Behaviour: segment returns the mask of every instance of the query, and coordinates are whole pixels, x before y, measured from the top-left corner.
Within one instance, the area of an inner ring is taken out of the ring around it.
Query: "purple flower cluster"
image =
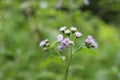
[[[76,27],[72,26],[69,28],[65,26],[62,27],[58,30],[61,32],[63,32],[57,36],[57,42],[59,43],[57,47],[58,51],[61,51],[67,48],[69,48],[69,47],[74,45],[74,43],[73,39],[74,41],[76,36],[76,39],[81,37],[82,35],[83,34],[79,32]],[[85,46],[88,48],[96,48],[99,46],[97,44],[91,35],[89,35],[85,41]],[[50,44],[48,41],[48,39],[44,39],[46,40],[41,41],[39,45],[39,46],[43,47],[43,51],[45,51],[50,50],[48,49],[55,47],[53,45],[57,46],[56,45],[56,43],[51,44],[51,47]],[[75,37],[73,37],[74,34]],[[66,36],[68,37],[63,37]]]
[[[85,44],[87,48],[97,48],[98,47],[97,43],[96,43],[91,35],[89,35],[85,41]]]
[[[59,34],[61,35],[58,35],[57,40],[60,44],[59,44],[57,48],[58,48],[59,51],[61,51],[66,48],[68,48],[72,45],[74,45],[74,42],[72,41],[68,38],[64,38],[63,35]]]
[[[57,48],[58,48],[59,51],[61,51],[65,49],[66,48],[68,48],[72,45],[74,45],[74,41],[70,40],[70,38],[63,38],[65,37],[61,34],[60,33],[57,37],[57,41],[60,43]],[[58,30],[64,34],[68,35],[73,34],[77,37],[75,38],[79,38],[83,35],[78,31],[77,32],[77,28],[73,26],[72,26],[69,28],[68,28],[65,26],[62,27]]]
[[[47,51],[49,46],[50,46],[49,41],[48,43],[48,39],[44,39],[46,40],[41,41],[39,45],[39,46],[43,47],[43,51]]]
[[[58,48],[59,51],[61,51],[66,48],[69,48],[71,46],[69,45],[74,45],[74,42],[69,39],[70,38],[65,38],[65,40],[62,34],[61,34],[57,36],[57,41],[60,43],[57,48]]]

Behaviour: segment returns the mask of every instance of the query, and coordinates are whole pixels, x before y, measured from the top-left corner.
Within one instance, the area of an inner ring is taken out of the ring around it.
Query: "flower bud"
[[[50,45],[50,43],[46,43],[46,47],[49,47]]]
[[[48,43],[48,39],[44,39],[46,40],[41,41],[39,45],[39,46],[44,47],[46,46],[46,43]]]
[[[44,47],[43,50],[44,52],[49,50],[47,49],[49,48]]]
[[[68,29],[63,32],[68,35],[71,33],[69,29]]]
[[[82,34],[81,33],[77,31],[77,32],[74,33],[77,39],[78,38],[82,36]]]
[[[77,28],[72,26],[70,29],[73,33],[77,31]]]
[[[65,31],[67,27],[66,26],[62,26],[64,27],[61,27],[59,31],[64,32]]]
[[[57,36],[57,41],[59,42],[63,41],[64,38],[62,34],[61,34]]]
[[[64,49],[64,45],[63,47],[61,44],[57,46],[58,50],[61,51]]]
[[[96,43],[91,35],[89,35],[87,39],[85,41],[85,46],[88,48],[97,48],[98,47],[97,43]]]
[[[69,44],[73,46],[74,45],[74,41],[70,41]]]

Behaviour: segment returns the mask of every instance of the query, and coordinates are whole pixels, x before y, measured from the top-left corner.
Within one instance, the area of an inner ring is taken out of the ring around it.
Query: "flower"
[[[68,35],[69,35],[71,31],[68,29],[63,32]]]
[[[58,50],[61,51],[64,49],[64,45],[63,47],[61,44],[57,46]]]
[[[69,43],[70,45],[74,45],[74,41],[70,41]]]
[[[77,32],[74,33],[77,38],[81,37],[83,35],[81,33],[77,31]]]
[[[64,32],[65,31],[67,27],[65,26],[64,26],[60,28],[59,31]]]
[[[88,48],[92,48],[90,47],[94,48],[97,48],[98,47],[97,43],[96,43],[91,35],[89,35],[85,41],[86,47]]]
[[[63,41],[64,38],[62,34],[59,34],[57,37],[57,41],[59,42]]]
[[[66,38],[61,42],[65,43],[69,43],[70,39],[68,38]]]
[[[93,48],[97,48],[98,46],[96,42],[93,43]]]
[[[58,48],[59,51],[61,51],[66,48],[68,48],[72,45],[74,45],[74,42],[69,39],[70,38],[66,38],[61,42],[60,43],[57,48]]]
[[[84,41],[89,44],[95,43],[94,42],[94,40],[92,36],[90,34],[87,39]]]
[[[77,30],[77,28],[72,26],[70,29],[72,32],[76,32]]]
[[[43,47],[47,45],[46,44],[48,41],[48,39],[44,39],[46,40],[41,41],[39,45],[39,46]]]

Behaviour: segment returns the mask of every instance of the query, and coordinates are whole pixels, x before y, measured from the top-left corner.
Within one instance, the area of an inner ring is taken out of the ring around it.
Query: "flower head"
[[[72,26],[70,29],[72,32],[76,32],[77,30],[77,28]]]
[[[77,31],[77,32],[74,33],[77,38],[81,37],[83,35],[81,33]]]
[[[46,40],[41,41],[39,45],[39,46],[44,47],[48,41],[48,39],[44,39]]]
[[[57,37],[57,41],[59,42],[63,41],[64,38],[62,34],[59,34]]]
[[[92,48],[97,48],[98,47],[97,43],[96,43],[91,35],[89,35],[87,39],[85,41],[86,47],[89,48],[94,47]]]
[[[94,40],[92,36],[90,34],[87,39],[84,41],[89,44],[95,43],[94,42]]]
[[[61,42],[60,43],[57,48],[58,48],[59,51],[61,51],[65,49],[65,48],[69,48],[70,46],[74,45],[74,42],[69,39],[70,38],[66,38]]]
[[[97,48],[98,46],[96,42],[93,43],[93,48]]]
[[[64,45],[63,47],[61,44],[57,46],[58,50],[61,51],[64,49]]]
[[[60,28],[59,31],[64,32],[65,31],[67,27],[65,26],[64,26]]]
[[[69,35],[71,31],[68,29],[63,32],[68,35]]]

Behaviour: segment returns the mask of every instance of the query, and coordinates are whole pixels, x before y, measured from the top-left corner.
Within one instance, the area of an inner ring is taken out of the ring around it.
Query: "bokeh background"
[[[69,80],[120,80],[120,0],[89,0],[89,2],[82,0],[0,0],[0,80],[63,80],[64,78],[65,70],[62,64],[60,59],[55,52],[51,51],[44,53],[39,46],[39,42],[44,39],[49,38],[50,42],[54,41],[59,33],[58,29],[62,26],[66,25],[67,26],[76,26],[80,32],[84,34],[83,41],[90,33],[95,39],[98,43],[99,46],[98,49],[84,49],[77,53],[73,58],[69,74]]]

